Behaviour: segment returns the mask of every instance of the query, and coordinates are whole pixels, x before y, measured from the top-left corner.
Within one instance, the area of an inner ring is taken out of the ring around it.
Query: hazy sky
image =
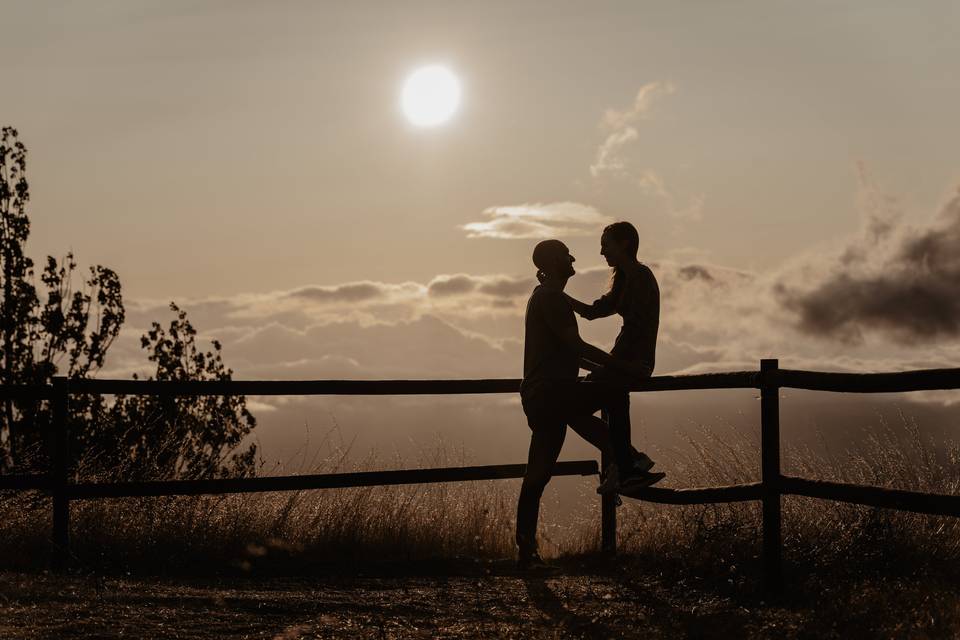
[[[0,122],[16,126],[29,149],[33,257],[73,250],[81,262],[110,265],[121,275],[131,320],[110,362],[117,376],[143,367],[136,336],[173,298],[185,306],[204,334],[223,340],[228,362],[243,377],[471,377],[518,374],[522,304],[532,285],[531,247],[543,235],[558,235],[579,258],[572,291],[589,300],[602,292],[606,278],[598,253],[599,229],[610,220],[628,219],[641,231],[641,258],[655,268],[664,298],[657,372],[755,367],[758,357],[779,356],[787,366],[862,370],[955,365],[960,359],[960,202],[954,199],[959,177],[960,4],[953,2],[384,2],[0,2]],[[445,63],[463,82],[462,108],[448,124],[428,130],[410,125],[398,106],[403,80],[420,65]],[[608,320],[583,328],[592,339],[609,346],[617,324]]]
[[[856,227],[856,163],[862,160],[885,189],[901,197],[908,216],[929,216],[958,176],[956,112],[960,111],[960,41],[956,37],[960,8],[955,2],[752,2],[492,3],[122,2],[4,2],[0,68],[4,80],[2,120],[18,127],[31,152],[35,251],[58,253],[70,244],[83,259],[113,265],[131,295],[169,297],[233,293],[358,280],[423,281],[443,272],[525,272],[531,243],[470,240],[458,226],[476,220],[488,207],[572,201],[633,221],[643,233],[643,253],[651,259],[690,249],[728,266],[761,268]],[[436,130],[418,130],[406,123],[397,105],[404,75],[428,62],[447,62],[464,84],[463,108],[452,122]],[[628,109],[640,88],[652,82],[672,85],[634,125],[639,136],[623,150],[628,174],[592,176],[606,111]],[[596,237],[572,240],[583,262],[597,263]],[[649,172],[661,177],[673,203],[637,181]]]

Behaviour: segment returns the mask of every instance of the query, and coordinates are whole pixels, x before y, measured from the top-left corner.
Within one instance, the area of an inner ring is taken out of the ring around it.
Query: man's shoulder
[[[546,303],[552,303],[560,301],[567,305],[568,303],[564,294],[563,291],[546,287],[539,285],[531,292],[530,301],[534,301]]]
[[[573,319],[573,310],[568,300],[562,290],[553,289],[540,285],[534,289],[529,299],[527,308],[528,313],[532,312],[537,315],[558,318],[564,317],[568,315]]]

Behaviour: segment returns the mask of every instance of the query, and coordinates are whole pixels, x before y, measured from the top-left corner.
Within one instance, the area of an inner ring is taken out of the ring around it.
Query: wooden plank
[[[52,432],[50,458],[52,462],[50,472],[50,484],[53,505],[52,524],[52,535],[53,549],[52,566],[55,571],[62,571],[67,568],[69,555],[69,497],[67,490],[68,474],[68,409],[69,395],[68,380],[64,377],[55,377],[53,381]]]
[[[295,381],[277,380],[255,381],[240,380],[224,381],[164,381],[87,379],[71,381],[71,390],[75,393],[162,395],[405,395],[519,393],[520,379],[424,380],[317,380]],[[757,372],[740,372],[655,377],[635,384],[632,391],[685,390],[692,389],[757,388]]]
[[[778,359],[763,359],[760,364],[761,374],[761,462],[763,529],[763,545],[762,549],[765,587],[770,591],[777,592],[782,589],[782,560],[780,442],[778,365]]]
[[[517,478],[522,478],[526,469],[526,464],[362,472],[276,477],[194,480],[155,481],[122,483],[88,483],[69,485],[70,497],[76,499],[116,497],[194,495],[280,491],[369,486],[447,482]],[[593,460],[558,462],[555,466],[553,476],[577,475],[595,475],[599,472],[597,462]]]
[[[52,387],[48,385],[0,385],[0,399],[12,398],[19,399],[34,399],[38,400],[51,398],[53,393]]]
[[[782,482],[783,493],[793,495],[804,496],[884,508],[888,508],[919,513],[960,517],[960,496],[927,493],[870,486],[849,484],[784,476]]]
[[[617,516],[616,512],[618,499],[616,494],[612,493],[605,493],[601,495],[601,551],[611,554],[615,554],[617,550]],[[604,451],[601,456],[601,469],[606,470],[614,461],[611,455]],[[607,417],[604,411],[601,415],[606,421]]]
[[[628,497],[644,501],[665,504],[681,505],[723,503],[757,500],[762,498],[762,484],[758,482],[737,485],[697,488],[678,489],[657,487],[649,487],[622,494]]]
[[[851,373],[823,372],[783,369],[779,371],[779,379],[781,387],[838,392],[863,393],[881,393],[953,389],[960,388],[960,368],[934,369],[881,373]]]
[[[0,490],[13,490],[17,491],[26,490],[40,490],[50,488],[50,475],[28,474],[26,475],[14,475],[0,476]]]
[[[76,392],[108,394],[169,395],[399,395],[422,394],[427,395],[509,393],[519,393],[519,379],[477,379],[473,380],[308,380],[304,381],[282,380],[251,381],[245,380],[217,381],[194,381],[88,380],[78,381],[73,388]]]
[[[239,380],[225,381],[164,381],[86,379],[71,381],[72,393],[163,395],[423,395],[514,393],[519,391],[520,379],[430,380],[317,380],[295,381],[274,380],[260,381]],[[842,373],[779,369],[776,375],[780,387],[840,392],[881,393],[960,388],[960,368],[883,373]],[[759,373],[755,371],[742,371],[672,376],[656,376],[637,383],[630,389],[635,392],[748,388],[759,388]],[[0,396],[50,398],[52,393],[51,387],[22,385],[11,387],[0,386]]]
[[[757,371],[730,372],[651,377],[632,386],[631,391],[637,392],[662,391],[725,389],[755,389],[759,387],[759,375]]]

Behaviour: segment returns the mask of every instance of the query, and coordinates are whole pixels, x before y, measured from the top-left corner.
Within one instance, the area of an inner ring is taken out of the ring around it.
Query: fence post
[[[778,359],[762,359],[760,363],[761,415],[761,448],[762,462],[761,467],[763,522],[763,545],[762,554],[764,587],[767,591],[778,592],[782,591],[781,542],[781,483],[780,460],[779,405]]]
[[[53,378],[52,419],[52,448],[50,464],[51,490],[53,505],[52,538],[53,547],[52,566],[55,571],[62,571],[67,568],[69,552],[69,500],[67,492],[68,470],[68,378],[58,376]]]
[[[617,499],[618,495],[615,493],[607,493],[602,495],[601,500],[601,548],[603,552],[615,554],[617,549],[617,517],[616,519]],[[603,452],[601,456],[601,469],[604,471],[611,462],[608,452]]]

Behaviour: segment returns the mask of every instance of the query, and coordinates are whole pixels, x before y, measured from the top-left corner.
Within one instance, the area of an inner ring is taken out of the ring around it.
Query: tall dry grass
[[[955,562],[960,559],[960,519],[911,513],[787,495],[782,500],[784,558],[790,564],[817,567],[897,565],[908,568],[912,563]],[[856,445],[834,450],[821,435],[816,444],[782,448],[782,473],[808,478],[953,495],[960,493],[960,446],[953,440],[935,440],[923,432],[915,420],[900,413],[896,425],[879,416],[879,424],[864,430],[866,437]],[[760,502],[753,502],[692,506],[663,505],[630,501],[620,511],[620,548],[662,562],[674,562],[708,571],[735,568],[738,563],[757,563],[762,539]],[[685,437],[687,446],[667,452],[668,486],[687,487],[734,484],[759,480],[760,458],[759,433],[745,431],[734,437],[703,427]],[[586,551],[592,548],[591,538],[582,539],[579,549]]]
[[[293,567],[318,563],[364,563],[377,560],[421,560],[462,556],[481,558],[509,555],[512,551],[514,496],[501,483],[471,482],[222,495],[71,501],[71,561],[77,568],[95,571],[124,569],[207,572],[230,568],[249,570],[266,564]],[[0,494],[0,568],[42,567],[49,552],[50,502],[35,493]],[[336,427],[328,432],[313,458],[262,469],[260,475],[319,474],[382,469],[467,465],[465,454],[441,447],[414,460],[384,459],[373,452],[356,460],[342,438],[334,445],[330,435],[339,433]],[[82,462],[77,476],[89,481],[110,481],[105,476],[92,474]]]
[[[517,481],[375,487],[238,495],[78,501],[71,504],[73,563],[82,570],[194,571],[204,573],[230,568],[248,570],[277,565],[293,569],[317,563],[353,564],[387,560],[412,561],[457,557],[485,559],[513,556],[513,526]],[[789,496],[783,502],[785,548],[788,561],[813,564],[888,561],[955,561],[960,559],[960,523],[955,520]],[[724,570],[755,560],[760,547],[760,506],[756,503],[691,506],[658,505],[627,500],[619,512],[620,548],[655,562],[676,563],[695,571]],[[960,448],[954,442],[936,443],[924,436],[915,422],[902,416],[899,425],[881,424],[861,446],[837,452],[824,445],[784,449],[783,472],[807,477],[952,494],[960,490]],[[734,438],[705,427],[687,435],[685,446],[659,453],[659,465],[669,472],[669,486],[704,486],[756,481],[759,475],[759,441],[748,431]],[[0,497],[0,567],[37,568],[47,560],[50,516],[48,500],[22,493]],[[349,445],[328,446],[322,457],[302,461],[296,471],[306,473],[469,464],[466,455],[440,448],[416,460],[382,459],[373,454],[351,463]],[[562,523],[548,516],[540,520],[548,555],[594,553],[599,547],[599,526],[595,495],[584,501],[592,506]],[[288,474],[289,468],[263,470],[264,475]]]

